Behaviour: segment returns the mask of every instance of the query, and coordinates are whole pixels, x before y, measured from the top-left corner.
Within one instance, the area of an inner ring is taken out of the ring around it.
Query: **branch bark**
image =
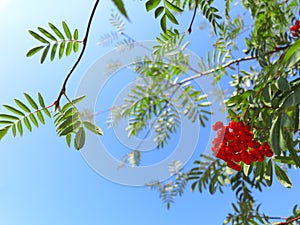
[[[83,47],[78,58],[69,72],[66,77],[63,83],[62,87],[58,96],[54,103],[55,107],[55,110],[59,108],[60,100],[63,95],[66,95],[66,89],[67,83],[69,79],[73,73],[80,62],[85,52],[86,48],[86,46],[89,35],[92,22],[93,19],[97,8],[99,4],[100,0],[96,0],[94,4],[94,6],[90,15],[86,30],[85,35],[82,42],[83,43]]]

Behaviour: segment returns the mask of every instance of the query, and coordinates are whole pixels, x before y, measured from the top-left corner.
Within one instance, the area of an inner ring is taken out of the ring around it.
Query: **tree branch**
[[[193,25],[196,14],[197,9],[198,5],[198,0],[196,0],[194,11],[192,19],[189,27],[187,31],[189,34],[191,33],[192,29],[192,25]]]
[[[298,216],[289,220],[286,220],[286,222],[281,222],[275,224],[277,225],[286,225],[291,224],[291,223],[300,219],[300,216]]]
[[[208,75],[212,73],[216,72],[222,69],[225,69],[229,67],[234,64],[238,64],[241,62],[257,59],[257,57],[255,56],[249,56],[241,58],[240,58],[233,60],[230,61],[213,69],[202,72],[195,75],[182,80],[179,83],[175,84],[180,86],[185,83],[193,80],[203,76]],[[285,49],[289,47],[290,46],[283,46],[285,47],[277,48],[274,50],[266,53],[265,55],[271,55],[275,53]]]
[[[90,15],[85,35],[82,42],[83,43],[83,47],[79,56],[75,63],[67,75],[64,81],[60,92],[54,104],[55,105],[55,109],[57,109],[59,108],[60,100],[63,95],[65,95],[66,90],[66,86],[69,79],[75,70],[82,58],[84,54],[86,49],[86,45],[90,31],[92,21],[96,10],[100,1],[101,0],[96,0],[94,4],[94,6]]]

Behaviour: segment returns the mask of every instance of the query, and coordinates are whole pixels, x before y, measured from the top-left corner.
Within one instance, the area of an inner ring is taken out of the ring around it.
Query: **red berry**
[[[241,167],[239,164],[235,163],[232,161],[228,161],[227,164],[227,166],[237,171],[240,171]]]
[[[290,31],[292,31],[296,32],[297,30],[296,26],[291,26],[290,29]]]
[[[215,130],[216,131],[224,127],[224,126],[223,122],[219,121],[218,121],[212,126],[213,130]]]
[[[271,150],[269,150],[265,152],[265,155],[268,157],[272,157],[273,155],[273,151]]]

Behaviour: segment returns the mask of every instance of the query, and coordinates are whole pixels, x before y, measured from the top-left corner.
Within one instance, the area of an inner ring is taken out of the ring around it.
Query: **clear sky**
[[[179,198],[169,211],[158,197],[158,193],[143,187],[133,187],[117,184],[106,179],[98,174],[89,166],[80,153],[66,147],[65,140],[56,136],[55,129],[52,120],[46,120],[47,125],[33,130],[32,134],[26,131],[22,138],[12,138],[11,133],[0,142],[0,224],[7,225],[51,225],[55,224],[72,225],[113,225],[130,224],[134,225],[173,224],[221,224],[234,201],[234,194],[229,189],[223,194],[216,194],[212,196],[207,193],[191,193],[188,187],[183,197]],[[28,29],[36,30],[38,26],[47,28],[47,23],[51,22],[59,27],[62,20],[66,21],[72,29],[78,28],[81,38],[84,32],[89,13],[93,5],[93,1],[67,0],[69,1],[47,0],[42,1],[32,0],[25,1],[17,0],[0,0],[0,66],[0,104],[13,104],[13,98],[23,98],[22,93],[26,92],[35,97],[38,91],[44,95],[47,104],[51,104],[55,99],[61,87],[62,82],[77,56],[73,54],[69,57],[40,65],[38,55],[30,59],[25,57],[27,51],[38,43],[27,33]],[[87,50],[83,60],[72,77],[68,86],[69,95],[73,97],[79,85],[80,80],[94,62],[111,50],[112,46],[102,48],[96,44],[102,35],[112,30],[108,22],[111,13],[117,12],[108,0],[100,3],[92,28]],[[298,171],[292,171],[291,176],[295,186],[290,190],[286,190],[275,179],[273,187],[255,195],[258,202],[263,202],[262,209],[273,216],[286,216],[290,214],[292,205],[299,203],[299,196],[300,180]],[[138,41],[153,40],[159,32],[159,24],[153,20],[153,13],[146,14],[142,1],[126,1],[128,13],[132,22],[127,24],[125,32]],[[190,49],[199,54],[203,54],[208,50],[210,45],[207,30],[203,32],[197,31],[196,26],[202,21],[199,15],[196,20],[193,34],[188,38],[191,42]],[[192,161],[205,151],[201,142],[197,147],[188,166],[192,166]],[[183,26],[187,28],[191,14],[185,14],[181,19]],[[104,125],[106,118],[100,116],[97,120]],[[115,146],[112,142],[112,155],[120,153],[114,152]],[[99,104],[100,110],[106,110],[105,106]],[[114,138],[106,136],[106,143]],[[163,157],[168,153],[162,151]],[[203,129],[202,134],[207,132]]]

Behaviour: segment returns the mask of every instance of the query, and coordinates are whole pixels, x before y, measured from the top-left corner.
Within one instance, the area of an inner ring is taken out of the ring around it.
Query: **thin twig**
[[[277,225],[287,225],[291,223],[300,219],[300,216],[298,216],[289,220],[286,220],[286,222],[281,222],[275,224]]]
[[[196,79],[203,76],[211,74],[220,70],[223,69],[227,68],[234,64],[238,64],[241,62],[253,60],[257,58],[256,56],[248,56],[246,57],[240,58],[233,60],[230,61],[224,64],[210,70],[205,71],[197,74],[195,75],[182,80],[178,83],[175,85],[179,85],[179,86],[185,83]],[[284,46],[286,47],[277,48],[274,50],[266,53],[265,56],[270,55],[285,49],[289,47],[290,46]]]
[[[192,29],[192,25],[193,25],[197,10],[198,4],[198,0],[196,0],[194,11],[192,19],[189,27],[187,31],[189,34],[191,33]]]
[[[55,102],[55,109],[59,108],[60,100],[63,95],[65,95],[66,91],[66,86],[69,79],[76,68],[81,60],[83,56],[86,49],[86,46],[88,38],[90,32],[91,24],[100,0],[96,0],[89,19],[85,35],[82,42],[83,43],[83,47],[79,56],[77,60],[67,75],[64,81],[60,92],[56,101]]]

